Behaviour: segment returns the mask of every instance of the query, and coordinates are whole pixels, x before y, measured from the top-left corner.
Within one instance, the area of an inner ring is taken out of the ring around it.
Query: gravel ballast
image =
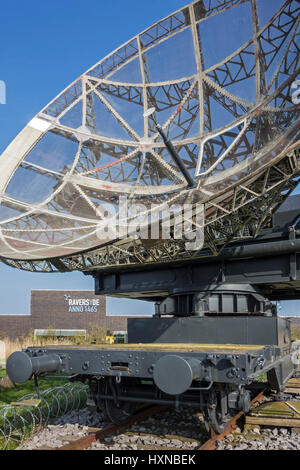
[[[195,450],[209,438],[199,414],[189,409],[178,412],[172,409],[146,419],[143,423],[130,426],[124,433],[118,435],[106,437],[103,441],[93,443],[89,450],[127,450],[154,449]],[[54,421],[46,427],[38,432],[29,440],[18,448],[24,450],[45,449],[54,449],[87,435],[95,428],[99,429],[111,424],[104,420],[103,414],[89,409],[85,408],[78,411],[74,411]],[[222,441],[217,441],[217,450],[228,450],[232,451],[241,450],[300,450],[300,429],[278,428],[264,428],[254,427],[250,430],[241,431],[239,428],[229,435]]]
[[[229,451],[245,450],[249,451],[254,450],[300,450],[300,433],[291,429],[281,428],[265,428],[261,430],[255,429],[250,432],[239,434],[231,434],[226,437],[224,441],[218,441],[217,446],[217,450],[231,450]]]
[[[90,448],[92,450],[130,450],[166,448],[182,450],[192,450],[196,448],[208,438],[205,428],[198,415],[189,410],[178,412],[174,410],[168,410],[154,417],[150,417],[141,424],[132,425],[123,433],[116,436],[111,436],[104,438],[103,442],[94,442]],[[88,435],[91,428],[102,428],[110,424],[104,420],[102,413],[97,413],[86,408],[79,411],[74,411],[54,421],[18,448],[24,450],[29,450],[50,448],[54,449],[62,446],[78,438]]]

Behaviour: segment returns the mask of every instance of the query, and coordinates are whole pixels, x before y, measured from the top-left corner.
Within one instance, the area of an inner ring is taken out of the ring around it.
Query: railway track
[[[225,431],[221,434],[216,434],[212,429],[211,434],[211,438],[206,441],[199,449],[203,451],[206,450],[215,450],[217,446],[217,442],[222,440],[236,429],[238,421],[246,414],[241,411],[232,418],[229,422],[227,426]],[[265,397],[265,388],[253,399],[250,406],[251,411],[255,406],[263,401]]]
[[[77,435],[67,435],[62,438],[62,445],[54,446],[51,450],[154,450],[158,451],[181,450],[214,450],[218,448],[221,442],[236,435],[241,421],[247,423],[248,419],[261,419],[262,425],[265,419],[263,413],[260,418],[251,418],[251,414],[260,410],[260,404],[264,402],[268,406],[273,403],[265,394],[265,390],[260,390],[252,401],[250,411],[245,417],[245,413],[240,412],[231,419],[225,431],[221,435],[213,432],[209,436],[205,428],[201,415],[185,410],[179,412],[166,406],[149,406],[140,409],[127,424],[121,426],[109,424],[99,428],[87,428],[87,434],[78,439]],[[285,392],[291,391],[293,398],[300,399],[300,378],[294,378],[287,385]],[[286,416],[281,417],[277,414],[274,418],[274,427],[287,426]],[[39,446],[40,450],[50,449],[45,446]],[[300,412],[298,418],[300,430]],[[268,425],[273,425],[268,421]]]
[[[193,450],[208,437],[200,414],[192,415],[191,411],[187,410],[182,412],[177,412],[169,407],[163,406],[151,406],[138,411],[127,424],[122,426],[110,425],[98,430],[91,431],[88,435],[55,449],[57,450],[73,450],[96,449],[100,450],[102,445],[105,450],[115,450],[114,443],[117,441],[118,450],[123,450],[120,445],[125,443],[129,446],[127,450],[158,450],[162,451],[171,450]],[[178,420],[182,418],[183,414],[185,421],[185,426]],[[171,414],[173,418],[173,423],[170,418]],[[190,421],[194,418],[194,422]]]
[[[100,441],[105,438],[121,432],[122,431],[129,428],[132,425],[136,424],[145,420],[145,419],[163,411],[168,407],[165,406],[158,406],[154,407],[148,407],[139,412],[125,425],[111,425],[104,428],[91,433],[87,436],[83,437],[80,439],[65,445],[55,450],[83,450],[88,448],[95,442]]]
[[[119,426],[115,425],[109,426],[101,430],[91,433],[87,436],[59,448],[56,450],[81,450],[89,448],[93,442],[101,441],[103,439],[114,434],[119,433],[129,427],[133,424],[144,421],[147,418],[163,411],[165,411],[166,407],[152,407],[139,413],[125,426]],[[207,440],[204,444],[198,446],[197,450],[215,450],[217,441],[222,440],[235,429],[237,428],[237,423],[244,413],[240,412],[231,419],[225,431],[219,435],[212,431],[211,434],[211,438]],[[251,410],[256,405],[260,403],[264,400],[264,394],[265,390],[263,390],[251,401]],[[170,447],[162,447],[161,450],[170,450]]]
[[[158,414],[167,409],[167,407],[150,407],[137,413],[127,424],[122,426],[112,425],[90,433],[89,435],[58,448],[55,450],[82,450],[90,448],[92,444],[100,441],[108,437],[119,433],[127,429],[134,424],[142,422],[147,418]],[[197,446],[197,450],[214,450],[216,447],[216,442],[223,439],[235,429],[237,428],[237,423],[244,413],[240,412],[230,420],[226,429],[222,434],[218,435],[212,431],[211,436],[205,443]],[[251,401],[251,409],[259,403],[261,403],[264,399],[264,389]],[[170,450],[171,446],[160,446],[159,450]],[[174,436],[179,440],[180,440],[180,436]]]

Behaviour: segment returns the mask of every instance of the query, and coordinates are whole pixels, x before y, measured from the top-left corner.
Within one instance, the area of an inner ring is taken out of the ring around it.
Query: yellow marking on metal
[[[206,351],[219,353],[223,351],[226,353],[231,352],[236,353],[251,352],[263,349],[266,346],[260,345],[246,345],[220,344],[205,344],[159,343],[153,343],[149,344],[143,343],[133,344],[111,344],[87,345],[83,344],[74,346],[47,346],[47,349],[55,349],[59,350],[66,349],[75,349],[120,350],[164,351],[172,351],[191,352]]]

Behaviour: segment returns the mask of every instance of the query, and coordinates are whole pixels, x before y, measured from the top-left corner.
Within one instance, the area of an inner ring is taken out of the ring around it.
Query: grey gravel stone
[[[201,441],[207,438],[207,434],[204,427],[192,410],[184,410],[180,412],[172,410],[147,419],[142,425],[135,425],[130,427],[127,431],[135,434],[131,435],[123,434],[117,436],[107,437],[101,442],[96,442],[91,445],[89,449],[98,450],[123,450],[127,449],[136,450],[140,447],[145,447],[150,448],[153,446],[165,448],[187,449],[193,449],[199,445],[198,439]],[[58,448],[77,438],[87,435],[89,431],[88,427],[97,428],[102,428],[109,424],[104,419],[102,413],[98,413],[91,409],[86,408],[81,410],[71,412],[66,415],[59,418],[54,421],[20,446],[20,449],[27,450],[45,448]],[[195,442],[184,441],[180,440],[180,436],[195,439]],[[178,439],[171,439],[162,437],[165,435],[178,435]]]
[[[138,448],[153,447],[171,448],[181,450],[191,450],[198,447],[200,443],[204,443],[208,437],[203,424],[199,421],[199,417],[190,410],[179,413],[173,410],[149,418],[140,425],[131,426],[127,431],[134,434],[123,434],[105,438],[103,442],[93,443],[90,448],[94,450],[137,450]],[[69,438],[78,438],[88,435],[88,427],[99,428],[104,427],[108,424],[101,413],[86,409],[75,411],[55,420],[23,444],[20,449],[25,450],[60,447],[68,442]],[[217,450],[300,450],[300,434],[286,428],[264,428],[260,430],[256,428],[241,435],[241,429],[236,429],[222,441],[218,441]],[[195,440],[193,442],[181,440],[182,435]]]

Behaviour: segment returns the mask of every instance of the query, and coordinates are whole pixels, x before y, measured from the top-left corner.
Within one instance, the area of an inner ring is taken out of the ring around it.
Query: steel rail
[[[106,427],[102,429],[63,446],[55,449],[56,450],[83,450],[88,448],[93,443],[101,440],[108,436],[110,436],[126,429],[130,426],[136,423],[143,421],[147,418],[151,416],[166,410],[169,406],[152,406],[143,409],[132,417],[128,423],[123,425],[117,425],[113,424]]]
[[[216,434],[212,429],[211,434],[211,438],[198,448],[198,450],[216,450],[217,445],[217,441],[223,440],[228,435],[237,427],[237,423],[240,418],[247,414],[241,411],[235,415],[228,423],[226,428],[224,432],[220,434]],[[251,402],[250,407],[250,411],[252,410],[255,404],[262,402],[266,389],[263,389]]]
[[[105,437],[110,436],[126,429],[136,423],[140,422],[153,415],[164,411],[170,407],[168,406],[151,406],[144,409],[133,416],[127,424],[121,425],[110,425],[98,431],[90,433],[90,434],[56,449],[54,450],[83,450],[88,448],[95,442],[103,440]],[[201,446],[197,450],[216,450],[216,441],[222,440],[236,428],[237,422],[245,414],[242,410],[230,420],[225,431],[221,434],[217,434],[213,431],[211,431],[211,438]],[[264,397],[265,390],[262,390],[251,402],[250,411],[256,403],[260,403]]]
[[[118,433],[126,429],[132,425],[142,421],[171,407],[167,405],[153,406],[144,408],[133,416],[127,424],[121,425],[116,425],[112,424],[100,430],[90,433],[90,434],[56,449],[54,450],[83,450],[88,448],[95,442],[103,440],[104,438]],[[237,422],[244,416],[248,414],[247,412],[240,411],[229,421],[224,432],[220,434],[216,434],[212,429],[210,438],[196,450],[216,450],[217,442],[226,439],[224,438],[237,428]],[[250,411],[252,411],[255,405],[261,403],[265,396],[266,389],[263,389],[250,403]],[[287,387],[293,381],[297,381],[297,386],[300,382],[296,379],[292,379],[287,383]],[[299,394],[299,389],[298,389],[291,392]],[[286,388],[285,392],[289,392],[288,388]]]

